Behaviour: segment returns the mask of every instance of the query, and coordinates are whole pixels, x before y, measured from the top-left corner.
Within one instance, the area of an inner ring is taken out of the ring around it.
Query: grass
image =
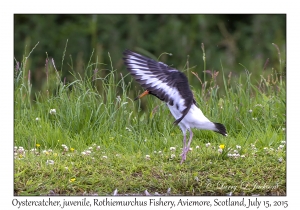
[[[46,195],[50,192],[62,195],[83,195],[88,194],[111,195],[116,188],[119,194],[143,194],[145,190],[151,193],[165,194],[171,188],[171,195],[251,195],[255,194],[266,195],[286,195],[286,154],[285,117],[286,103],[285,80],[275,70],[261,73],[261,78],[252,79],[248,69],[238,77],[212,71],[203,82],[199,77],[199,84],[192,87],[196,101],[205,115],[214,122],[221,122],[226,126],[229,136],[225,137],[210,131],[194,130],[194,137],[191,146],[193,150],[188,153],[186,161],[181,165],[182,134],[179,128],[171,124],[174,120],[167,107],[155,97],[145,97],[141,102],[132,100],[138,93],[130,82],[125,82],[127,75],[117,78],[121,71],[113,68],[113,61],[109,66],[97,63],[88,63],[83,76],[73,71],[73,81],[69,83],[61,81],[62,73],[48,60],[46,64],[47,79],[43,88],[33,97],[30,71],[26,69],[27,55],[16,69],[15,75],[14,108],[14,195]]]

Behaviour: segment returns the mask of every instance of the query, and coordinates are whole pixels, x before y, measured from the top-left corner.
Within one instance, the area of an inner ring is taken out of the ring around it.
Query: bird
[[[165,102],[174,118],[175,118],[174,124],[179,126],[183,134],[183,146],[181,156],[181,164],[186,160],[187,154],[189,151],[193,136],[192,128],[203,130],[211,130],[224,136],[228,136],[225,126],[220,123],[211,122],[203,113],[197,105],[192,92],[189,86],[188,80],[184,73],[162,62],[157,61],[127,49],[123,53],[123,61],[129,72],[133,77],[145,90],[145,91],[136,98],[136,100],[148,95],[152,95]],[[186,143],[187,137],[187,132],[189,132],[189,138],[188,143]]]

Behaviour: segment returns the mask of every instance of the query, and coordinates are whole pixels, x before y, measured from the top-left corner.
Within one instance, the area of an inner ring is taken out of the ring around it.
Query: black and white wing
[[[177,124],[183,119],[190,109],[192,104],[195,103],[192,92],[189,87],[188,81],[186,76],[181,72],[161,62],[158,62],[154,60],[136,53],[129,50],[125,50],[123,54],[124,54],[124,62],[128,70],[138,83],[151,94],[155,96],[161,100],[165,102],[170,106],[174,106],[182,115],[173,123]]]

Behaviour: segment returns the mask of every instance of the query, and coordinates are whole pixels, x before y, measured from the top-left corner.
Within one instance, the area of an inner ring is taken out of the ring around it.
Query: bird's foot
[[[180,163],[182,164],[186,159],[186,155],[184,154],[182,154],[182,159]]]
[[[182,159],[180,163],[182,164],[186,159],[186,155],[184,151],[181,153]]]
[[[185,149],[184,147],[181,155],[182,157],[181,164],[186,160],[186,156],[189,150],[189,148],[185,147]]]

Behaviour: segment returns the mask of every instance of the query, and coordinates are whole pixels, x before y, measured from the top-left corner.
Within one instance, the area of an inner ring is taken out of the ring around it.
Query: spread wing
[[[176,107],[178,111],[182,114],[174,123],[177,124],[183,119],[188,112],[191,106],[195,101],[193,97],[192,91],[190,90],[187,78],[183,73],[161,62],[158,62],[154,60],[136,53],[129,50],[125,50],[123,54],[124,54],[124,62],[129,72],[142,87],[147,90],[153,95],[157,97],[161,100],[167,103],[168,105]]]

